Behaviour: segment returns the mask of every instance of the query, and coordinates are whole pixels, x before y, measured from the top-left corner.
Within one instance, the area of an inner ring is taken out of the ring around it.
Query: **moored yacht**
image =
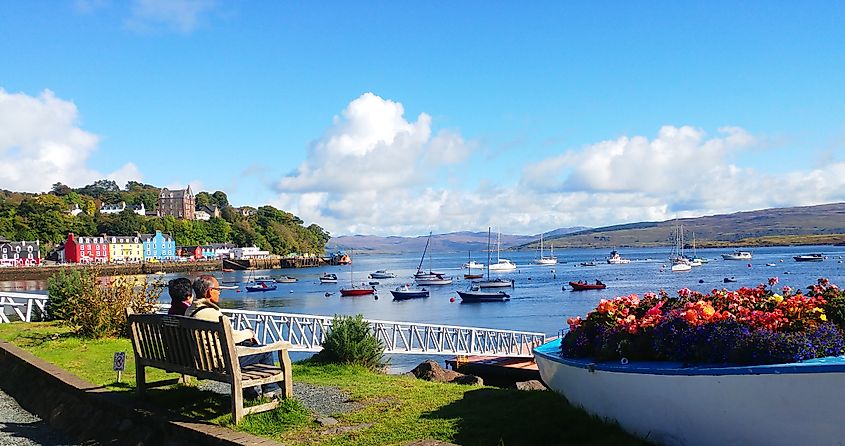
[[[721,254],[721,257],[725,260],[751,260],[752,256],[751,252],[745,251],[736,251],[730,254]]]

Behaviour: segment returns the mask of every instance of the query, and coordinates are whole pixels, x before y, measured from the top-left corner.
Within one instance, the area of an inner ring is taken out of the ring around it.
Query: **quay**
[[[223,267],[221,260],[211,260],[209,261],[181,262],[153,262],[118,264],[67,264],[45,265],[26,267],[16,267],[0,268],[0,281],[30,280],[47,279],[61,270],[82,269],[93,270],[100,276],[134,275],[151,274],[158,272],[195,272],[220,271]]]

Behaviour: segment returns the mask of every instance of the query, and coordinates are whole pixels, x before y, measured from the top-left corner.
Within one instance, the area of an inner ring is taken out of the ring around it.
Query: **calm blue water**
[[[353,272],[355,283],[368,282],[367,274],[382,269],[395,272],[397,279],[379,279],[378,297],[340,297],[338,289],[349,284],[350,267],[330,266],[317,268],[224,273],[214,273],[222,281],[245,281],[251,275],[278,276],[284,274],[300,279],[296,284],[279,284],[276,291],[252,293],[224,290],[222,295],[223,307],[333,316],[362,314],[369,319],[417,322],[534,331],[554,335],[564,326],[567,317],[581,315],[593,309],[600,299],[663,289],[671,293],[684,287],[699,291],[728,287],[755,286],[773,276],[780,278],[780,286],[805,287],[823,276],[840,285],[845,285],[845,246],[754,248],[752,262],[722,260],[719,254],[731,252],[731,249],[699,249],[698,256],[711,259],[709,263],[685,273],[672,273],[667,266],[670,249],[623,249],[619,253],[633,262],[626,265],[610,265],[604,262],[609,250],[585,249],[556,250],[559,262],[555,267],[530,265],[537,252],[511,252],[501,255],[519,264],[518,270],[501,276],[515,279],[515,288],[510,290],[511,301],[462,304],[454,290],[467,288],[469,282],[463,279],[460,267],[467,260],[466,253],[433,254],[431,265],[433,269],[455,277],[455,284],[431,288],[430,298],[393,301],[389,289],[412,281],[411,277],[419,262],[419,254],[393,255],[355,255]],[[574,292],[560,288],[569,281],[601,279],[608,287],[604,290]],[[797,263],[791,258],[794,254],[822,252],[828,257],[821,263]],[[422,359],[409,355],[391,359],[396,369],[410,368]],[[325,272],[337,273],[340,284],[320,284],[318,278]],[[596,267],[581,267],[579,262],[595,261]],[[486,255],[478,253],[473,260],[486,263]],[[736,277],[737,283],[722,283],[725,277]],[[169,274],[163,277],[169,279],[181,275]],[[161,299],[169,303],[166,293]]]

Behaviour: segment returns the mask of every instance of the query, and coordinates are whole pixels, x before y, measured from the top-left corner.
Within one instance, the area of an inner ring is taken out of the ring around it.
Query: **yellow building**
[[[114,263],[138,263],[142,262],[144,258],[143,251],[143,244],[138,236],[106,236],[109,243],[109,262]]]

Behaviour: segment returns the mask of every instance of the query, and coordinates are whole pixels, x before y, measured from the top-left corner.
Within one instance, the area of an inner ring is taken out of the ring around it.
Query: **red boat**
[[[340,289],[341,296],[359,296],[373,294],[375,293],[375,289],[371,287],[367,288],[361,287],[353,287],[349,288],[344,288]]]
[[[582,281],[576,282],[570,281],[569,284],[572,288],[573,291],[605,289],[606,285],[600,281],[597,280],[596,283],[586,283]]]

